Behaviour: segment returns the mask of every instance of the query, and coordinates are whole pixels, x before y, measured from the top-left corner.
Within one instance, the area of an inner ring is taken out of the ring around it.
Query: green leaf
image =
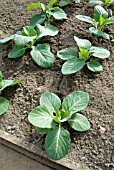
[[[91,42],[90,41],[85,39],[81,39],[75,36],[74,35],[75,42],[76,40],[77,45],[79,48],[83,48],[87,50],[89,50],[91,46]]]
[[[37,130],[39,134],[46,134],[52,129],[45,128],[41,128],[37,127],[36,130]]]
[[[53,5],[54,4],[58,1],[56,0],[50,0],[48,4],[49,7],[52,7]]]
[[[75,50],[65,49],[63,50],[61,50],[57,52],[57,56],[62,59],[65,60],[67,60],[77,56],[76,53],[76,51]]]
[[[44,17],[39,14],[35,14],[37,15],[34,15],[30,21],[30,26],[31,26],[35,27],[37,24],[41,24],[45,21],[45,17]]]
[[[107,19],[108,18],[108,14],[106,10],[101,6],[100,5],[96,5],[94,9],[94,14],[93,18],[94,18],[96,22],[99,22],[100,18],[101,15],[104,19]]]
[[[40,98],[40,105],[42,105],[43,107],[43,105],[47,107],[51,113],[55,113],[57,109],[58,111],[61,105],[61,101],[59,97],[53,93],[47,92],[45,92],[45,94],[44,92]]]
[[[36,36],[37,34],[36,30],[31,26],[25,26],[24,28],[23,26],[22,35],[27,36]]]
[[[28,12],[29,11],[35,8],[41,8],[41,6],[40,2],[32,3],[34,2],[30,3],[27,7]]]
[[[60,6],[62,7],[67,5],[68,3],[69,5],[69,0],[60,0],[59,5]]]
[[[99,37],[101,36],[102,37],[106,39],[110,39],[109,35],[100,30],[95,29],[97,28],[91,27],[89,28],[89,32]]]
[[[48,156],[50,158],[54,160],[58,160],[64,157],[68,152],[70,148],[70,144],[71,140],[70,141],[70,136],[69,132],[62,127],[56,127],[56,128],[52,130],[49,132],[48,133],[45,139],[45,149]]]
[[[99,5],[103,4],[103,1],[101,0],[90,0],[89,3],[91,5]]]
[[[73,116],[68,120],[69,125],[74,129],[77,131],[81,131],[80,132],[86,131],[90,129],[90,124],[87,118],[81,114],[77,113],[75,114],[71,115]]]
[[[10,85],[13,86],[20,83],[22,80],[20,79],[14,81],[12,81],[14,82]]]
[[[80,91],[76,91],[72,93],[65,97],[62,104],[62,110],[65,111],[69,110],[71,114],[73,114],[81,110],[82,110],[87,107],[89,100],[89,94],[86,92]]]
[[[68,60],[63,64],[62,68],[61,72],[62,70],[62,74],[67,75],[72,74],[76,72],[77,72],[83,68],[85,64],[85,60],[80,60],[76,57],[77,58],[73,58]]]
[[[26,36],[15,34],[14,39],[16,45],[19,46],[24,46],[28,44],[30,42],[36,38],[36,36]]]
[[[65,13],[61,8],[57,7],[53,8],[53,11],[49,13],[57,20],[66,19],[67,19],[67,14],[65,14]]]
[[[17,46],[16,46],[9,52],[8,57],[9,58],[18,58],[22,56],[22,54],[23,56],[25,52],[25,48]]]
[[[92,60],[88,63],[87,64],[88,69],[94,72],[99,72],[103,71],[103,67],[102,66],[99,62],[95,60]]]
[[[35,48],[33,45],[32,49],[31,53],[30,53],[32,57],[33,60],[40,66],[44,68],[48,68],[52,66],[54,62],[54,55],[50,52],[50,48],[48,44],[38,44]]]
[[[80,20],[91,24],[94,25],[95,21],[95,20],[88,16],[80,15],[76,15],[76,18]]]
[[[101,58],[101,59],[104,58],[108,58],[110,56],[110,52],[107,50],[101,47],[97,47],[93,46],[90,48],[90,51],[94,57]]]
[[[0,70],[0,84],[2,81],[2,72]]]
[[[28,117],[29,122],[33,125],[40,128],[47,128],[49,129],[55,127],[55,121],[54,123],[53,118],[51,114],[48,109],[44,106],[39,106],[35,107],[29,114]]]
[[[114,23],[114,16],[111,17],[106,20],[105,19],[104,25],[106,25]]]
[[[0,89],[1,91],[12,84],[14,81],[12,80],[2,80],[1,84],[2,88]]]
[[[9,36],[11,37],[7,37],[3,39],[0,39],[0,43],[5,43],[9,41],[14,39],[14,35]]]
[[[41,26],[40,24],[37,24],[36,27],[38,35],[38,39],[39,38],[46,36],[54,36],[58,34],[58,32],[57,28],[52,25]]]
[[[5,98],[0,96],[0,115],[4,114],[8,108],[9,106],[9,101]]]

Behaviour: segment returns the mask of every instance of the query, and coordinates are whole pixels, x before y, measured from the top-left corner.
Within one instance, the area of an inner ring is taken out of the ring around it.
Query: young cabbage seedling
[[[62,50],[57,52],[58,57],[64,60],[68,60],[63,64],[62,69],[62,73],[65,75],[73,74],[73,73],[77,72],[83,68],[86,63],[88,68],[88,69],[94,72],[99,72],[103,71],[103,68],[101,64],[97,61],[93,59],[93,57],[97,57],[101,59],[109,57],[110,53],[109,51],[103,48],[99,47],[92,46],[90,41],[85,39],[79,39],[78,37],[74,36],[74,38],[77,44],[78,50],[78,57],[75,50],[68,49]]]
[[[93,6],[99,5],[103,6],[108,13],[110,17],[111,15],[112,17],[112,10],[108,8],[113,2],[114,4],[114,0],[90,0],[89,3],[91,5],[95,5]]]
[[[80,3],[80,0],[60,0],[59,5],[61,6],[65,6],[72,2],[79,3]]]
[[[110,39],[109,35],[106,33],[102,31],[102,30],[105,25],[114,23],[114,16],[110,17],[108,17],[108,12],[101,6],[97,5],[96,7],[95,5],[94,12],[93,18],[92,18],[88,16],[81,15],[77,15],[76,18],[91,24],[95,27],[90,27],[89,30],[89,32],[97,36],[100,36],[106,39]]]
[[[54,55],[51,53],[49,44],[39,44],[36,46],[35,47],[35,43],[39,41],[42,37],[47,36],[47,35],[54,36],[58,34],[58,31],[54,26],[50,25],[42,26],[39,24],[36,25],[36,30],[31,26],[27,26],[23,27],[23,30],[16,33],[16,34],[6,38],[0,40],[0,43],[5,43],[11,40],[13,40],[15,42],[16,46],[9,52],[8,57],[9,58],[18,58],[24,55],[27,49],[31,49],[31,51],[30,53],[33,60],[40,66],[44,68],[48,68],[52,66],[54,62]]]
[[[42,14],[38,14],[34,15],[30,22],[30,25],[34,27],[37,25],[35,24],[43,24],[45,22],[46,25],[47,23],[50,24],[51,20],[51,18],[55,18],[56,20],[67,19],[67,15],[65,13],[61,8],[57,7],[53,7],[53,6],[56,2],[58,0],[50,0],[48,4],[46,5],[42,4],[41,2],[31,3],[27,6],[27,10],[29,11],[35,8],[37,8],[41,9],[42,12],[40,13]]]
[[[70,148],[70,144],[71,140],[70,138],[70,134],[67,130],[62,127],[62,124],[67,121],[71,128],[72,128],[77,131],[81,132],[86,131],[90,129],[90,124],[86,117],[78,112],[82,110],[87,106],[89,101],[89,97],[88,93],[80,91],[75,91],[64,98],[64,99],[61,105],[61,101],[59,97],[53,93],[46,92],[41,96],[40,101],[40,106],[35,107],[29,114],[28,117],[29,122],[36,127],[37,127],[38,132],[41,134],[47,134],[45,140],[45,149],[48,156],[50,158],[54,160],[58,160],[64,157],[68,152]]]
[[[5,113],[9,106],[9,101],[5,98],[1,96],[2,91],[6,88],[6,87],[15,85],[21,82],[21,80],[15,80],[17,81],[11,80],[3,80],[2,74],[0,70],[0,115],[4,114]]]

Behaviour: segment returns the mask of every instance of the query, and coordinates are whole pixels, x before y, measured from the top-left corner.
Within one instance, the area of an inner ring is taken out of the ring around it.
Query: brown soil
[[[38,104],[39,98],[43,92],[50,91],[55,93],[62,98],[73,91],[80,90],[88,92],[90,96],[89,106],[82,113],[87,116],[91,123],[91,130],[85,133],[78,133],[74,131],[71,131],[72,144],[70,152],[66,157],[66,161],[71,162],[81,162],[86,164],[92,170],[114,170],[114,130],[114,118],[113,114],[114,108],[114,71],[114,42],[92,36],[86,33],[86,29],[90,26],[89,25],[76,19],[74,15],[80,14],[91,15],[92,8],[87,6],[87,1],[80,4],[74,4],[74,3],[63,8],[68,15],[68,20],[53,23],[59,30],[59,34],[53,38],[52,37],[44,38],[43,43],[47,42],[51,45],[51,50],[55,55],[55,62],[52,68],[48,69],[43,69],[35,64],[31,59],[29,53],[18,59],[7,59],[7,52],[11,49],[11,45],[0,45],[0,67],[5,79],[17,79],[21,76],[23,78],[22,83],[17,86],[8,88],[3,93],[3,95],[10,100],[10,106],[8,110],[0,119],[0,128],[5,131],[13,135],[28,141],[37,145],[43,149],[44,137],[36,133],[33,127],[28,123],[27,116],[30,111]],[[69,76],[63,76],[60,71],[63,61],[57,58],[56,51],[66,48],[70,48],[75,49],[75,42],[73,38],[74,35],[83,38],[89,39],[93,45],[104,47],[111,51],[111,55],[109,59],[105,59],[101,61],[104,71],[101,73],[96,74],[89,71],[86,67],[77,73]],[[13,34],[29,23],[29,19],[39,11],[35,10],[30,12],[26,12],[26,6],[32,0],[1,0],[0,7],[0,28],[3,32],[2,37]],[[110,34],[111,40],[114,39],[114,25],[106,26],[106,31]],[[101,135],[100,127],[105,128],[105,132]]]

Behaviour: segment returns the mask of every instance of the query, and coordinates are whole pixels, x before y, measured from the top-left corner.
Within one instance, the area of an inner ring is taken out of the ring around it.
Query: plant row
[[[70,127],[77,131],[81,132],[86,131],[90,129],[90,124],[87,118],[83,115],[78,112],[84,109],[88,105],[89,99],[89,93],[80,91],[75,91],[64,98],[62,102],[58,96],[54,93],[46,92],[41,95],[40,101],[40,105],[36,107],[29,113],[28,118],[29,122],[36,127],[36,130],[41,134],[46,134],[45,143],[45,149],[47,154],[50,158],[54,160],[58,160],[62,158],[69,152],[71,140],[70,137],[70,133],[65,128],[63,123],[67,121]],[[19,31],[9,37],[0,40],[0,43],[6,43],[9,41],[14,41],[15,47],[8,53],[8,58],[18,58],[22,56],[29,50],[31,56],[35,63],[44,68],[48,68],[52,66],[54,62],[54,56],[50,50],[50,45],[46,43],[42,44],[40,43],[42,38],[46,36],[55,36],[59,32],[55,26],[51,25],[54,19],[59,20],[63,19],[67,19],[67,15],[61,8],[57,6],[55,7],[57,0],[51,0],[45,5],[40,2],[31,3],[27,6],[27,10],[29,11],[35,8],[39,8],[42,13],[34,15],[30,21],[30,25],[23,27],[22,31]],[[108,50],[101,47],[92,46],[91,42],[86,39],[82,39],[74,35],[74,39],[77,45],[77,50],[65,49],[61,50],[57,52],[57,56],[62,60],[66,60],[61,69],[63,75],[67,75],[75,73],[82,69],[86,64],[88,69],[94,72],[99,72],[103,71],[103,67],[99,62],[97,58],[104,59],[102,58],[107,58],[110,56],[110,52]],[[109,8],[110,4],[114,2],[114,0],[95,0],[97,1],[90,0],[89,3],[91,5],[95,5],[94,9],[94,13],[92,18],[88,16],[81,15],[77,15],[76,18],[86,22],[92,24],[87,33],[92,34],[99,37],[100,36],[106,39],[110,39],[109,35],[103,31],[105,25],[114,23],[114,16],[112,16],[112,10]],[[1,96],[2,91],[8,86],[12,86],[21,82],[21,80],[3,80],[1,71],[0,74],[0,116],[8,109],[9,103],[7,99]],[[64,6],[71,2],[80,2],[80,0],[61,0],[59,3],[60,6]]]

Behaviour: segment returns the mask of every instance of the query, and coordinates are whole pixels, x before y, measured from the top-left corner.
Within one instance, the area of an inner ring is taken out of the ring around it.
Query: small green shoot
[[[101,6],[97,5],[96,7],[95,5],[93,18],[89,17],[90,16],[78,15],[75,17],[78,19],[84,21],[93,25],[95,27],[90,27],[88,31],[89,32],[97,36],[100,36],[106,39],[110,39],[109,35],[106,33],[102,31],[103,27],[106,25],[114,23],[114,16],[110,17],[108,17],[108,12]]]
[[[39,42],[42,37],[47,36],[54,36],[58,34],[58,31],[54,26],[50,25],[42,26],[39,24],[36,25],[36,30],[31,26],[27,26],[23,27],[23,30],[18,32],[15,34],[11,36],[0,40],[0,43],[5,43],[11,40],[13,40],[15,42],[16,46],[9,52],[8,57],[9,58],[18,58],[24,55],[27,50],[27,49],[31,49],[31,51],[30,53],[33,60],[40,66],[44,68],[48,68],[52,66],[54,62],[54,55],[51,53],[49,44],[39,44],[36,46],[35,47],[35,43]]]
[[[68,5],[68,4],[73,2],[78,3],[80,3],[81,0],[60,0],[59,4],[61,7],[64,6]]]
[[[70,127],[77,131],[82,132],[86,131],[90,129],[90,124],[87,118],[83,115],[79,113],[77,113],[87,107],[89,101],[89,97],[88,93],[80,91],[75,91],[64,98],[62,103],[61,105],[61,101],[59,97],[53,93],[46,92],[42,94],[41,98],[40,99],[40,106],[35,107],[29,114],[28,117],[29,122],[36,127],[38,132],[41,134],[47,134],[45,140],[45,149],[48,156],[50,158],[54,160],[58,160],[62,158],[69,152],[71,139],[70,138],[70,133],[63,127],[62,127],[64,122],[68,121],[68,123]]]
[[[62,74],[67,75],[72,74],[77,72],[83,68],[85,64],[87,65],[88,69],[94,72],[99,72],[103,71],[103,68],[101,64],[92,57],[94,57],[101,58],[99,59],[108,58],[110,56],[110,52],[107,50],[103,48],[99,47],[92,46],[90,41],[85,39],[79,39],[78,37],[74,36],[74,38],[77,44],[78,50],[78,57],[75,50],[66,49],[64,50],[58,51],[57,56],[58,54],[58,57],[64,60],[68,60],[63,64],[62,69]]]
[[[57,7],[53,7],[53,5],[58,1],[56,0],[51,0],[46,4],[48,5],[45,5],[40,2],[32,3],[34,2],[30,3],[27,7],[28,12],[29,11],[35,8],[37,8],[41,9],[41,14],[37,14],[33,16],[30,22],[30,25],[34,27],[38,24],[44,24],[42,23],[49,24],[50,24],[52,18],[57,19],[55,20],[67,19],[67,15],[65,13],[61,8]]]
[[[114,0],[90,0],[89,3],[89,4],[94,6],[99,5],[103,6],[108,13],[110,17],[111,15],[112,17],[112,10],[108,8],[113,2],[114,4]]]
[[[1,96],[2,91],[6,88],[6,87],[15,85],[20,83],[22,81],[20,80],[15,80],[17,81],[11,80],[3,80],[2,74],[0,70],[0,115],[4,114],[8,108],[9,106],[9,101],[5,98]]]

